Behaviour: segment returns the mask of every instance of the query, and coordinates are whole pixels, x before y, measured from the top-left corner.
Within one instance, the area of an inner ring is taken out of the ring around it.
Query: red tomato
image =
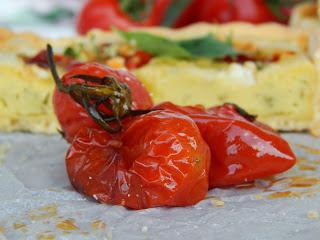
[[[270,176],[284,171],[292,167],[295,163],[296,159],[287,142],[279,135],[269,127],[254,121],[253,116],[247,114],[231,104],[226,104],[222,106],[212,108],[207,110],[200,106],[190,107],[180,107],[168,102],[155,106],[155,109],[164,109],[179,112],[187,115],[195,121],[204,139],[211,149],[211,164],[209,184],[210,188],[215,187],[240,184],[252,181],[256,179]]]
[[[134,55],[129,57],[125,59],[125,66],[130,70],[138,68],[143,66],[149,62],[151,60],[152,56],[149,54],[138,49]]]
[[[267,5],[264,0],[197,0],[201,7],[198,12],[197,21],[212,22],[222,23],[234,21],[242,21],[254,23],[259,23],[275,21],[279,21],[279,19],[275,16]]]
[[[175,1],[173,0],[153,0],[153,4],[150,13],[149,13],[147,18],[143,21],[142,22],[143,25],[148,26],[152,26],[161,25],[162,22],[164,18],[164,16],[172,1]]]
[[[163,18],[165,12],[170,4],[171,0],[155,0],[153,4],[152,8],[146,19],[140,22],[136,21],[129,17],[129,15],[121,10],[118,0],[89,0],[85,5],[80,14],[78,18],[77,29],[80,34],[84,34],[90,30],[96,28],[106,30],[110,30],[112,26],[119,28],[123,30],[127,30],[131,28],[146,26],[159,25]]]
[[[203,199],[206,195],[208,188],[208,173],[210,161],[210,151],[200,134],[199,130],[193,121],[188,117],[179,113],[160,110],[162,111],[153,111],[143,115],[128,118],[123,121],[124,128],[120,133],[110,134],[103,130],[85,128],[79,131],[66,155],[66,165],[70,181],[76,190],[103,203],[122,205],[132,209],[141,209],[160,206],[185,206],[194,204]]]
[[[84,34],[90,30],[94,28],[103,29],[109,30],[111,26],[117,27],[121,29],[126,30],[130,28],[139,26],[139,24],[130,19],[126,14],[122,12],[120,8],[117,0],[92,0],[88,1],[82,10],[78,18],[77,29],[80,34]]]
[[[199,11],[200,11],[202,4],[202,0],[192,0],[188,6],[183,10],[181,14],[176,20],[173,25],[173,27],[179,28],[193,23],[196,22],[197,22],[197,16]]]
[[[40,67],[45,68],[49,68],[48,61],[48,55],[47,50],[42,50],[32,57],[24,59],[27,64],[35,64]],[[77,66],[82,64],[82,63],[78,61],[68,57],[66,57],[62,55],[54,55],[54,60],[56,64],[67,70],[69,70]]]
[[[62,77],[62,83],[69,85],[73,83],[84,83],[84,80],[72,77],[76,75],[87,75],[99,77],[110,76],[115,78],[120,82],[127,84],[131,91],[132,99],[132,109],[149,109],[153,104],[150,95],[138,79],[130,73],[126,71],[113,69],[103,65],[95,63],[88,63],[76,67],[71,70]],[[67,141],[71,142],[78,130],[84,126],[97,128],[98,126],[91,117],[89,117],[86,110],[79,104],[74,101],[68,94],[61,92],[57,89],[54,90],[53,101],[54,110],[64,133]]]

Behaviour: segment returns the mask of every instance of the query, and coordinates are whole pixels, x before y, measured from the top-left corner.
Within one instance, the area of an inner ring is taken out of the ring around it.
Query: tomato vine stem
[[[68,95],[85,109],[92,119],[104,129],[111,133],[115,133],[121,131],[122,127],[121,122],[122,118],[128,115],[136,115],[142,111],[132,111],[131,109],[132,103],[130,90],[126,84],[120,82],[112,76],[107,76],[99,77],[91,75],[77,75],[71,76],[71,79],[83,80],[82,81],[69,84],[64,84],[60,78],[56,68],[52,46],[48,44],[47,46],[48,60],[49,67],[58,90]]]

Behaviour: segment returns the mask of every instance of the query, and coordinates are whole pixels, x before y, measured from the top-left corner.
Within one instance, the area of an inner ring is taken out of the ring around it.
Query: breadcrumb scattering
[[[318,211],[312,210],[307,213],[309,214],[307,214],[309,219],[315,220],[319,219],[319,215]]]

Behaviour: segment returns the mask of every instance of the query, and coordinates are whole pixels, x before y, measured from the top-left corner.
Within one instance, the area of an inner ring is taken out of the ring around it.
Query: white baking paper
[[[0,239],[118,239],[122,240],[133,239],[172,239],[176,240],[227,239],[247,240],[260,239],[285,239],[296,240],[320,239],[320,197],[319,193],[320,171],[320,140],[304,134],[287,134],[283,136],[290,142],[300,160],[295,168],[284,174],[269,179],[259,180],[255,182],[254,186],[240,186],[236,188],[216,189],[210,191],[207,198],[195,206],[180,208],[157,208],[138,211],[128,210],[122,207],[99,204],[75,192],[70,185],[65,171],[64,156],[67,146],[66,142],[58,135],[50,136],[21,133],[8,134],[2,133],[0,137]]]

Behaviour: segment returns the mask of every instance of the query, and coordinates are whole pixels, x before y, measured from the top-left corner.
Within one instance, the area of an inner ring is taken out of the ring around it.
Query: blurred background
[[[316,0],[10,0],[8,1],[2,0],[0,11],[0,27],[5,27],[17,32],[26,31],[31,31],[43,36],[56,38],[64,36],[72,36],[77,34],[77,32],[83,34],[93,28],[111,29],[113,26],[125,30],[131,27],[160,25],[170,27],[182,27],[186,25],[201,21],[219,23],[234,21],[244,21],[253,23],[276,22],[287,24],[291,21],[290,15],[294,12],[298,13],[292,21],[296,21],[300,24],[302,16],[304,21],[303,25],[311,26],[319,24],[319,19],[314,20],[317,13],[317,9]],[[299,11],[295,11],[298,5],[302,6]]]
[[[76,18],[76,14],[79,12],[85,1],[83,0],[13,0],[5,1],[1,1],[0,14],[0,26],[8,28],[18,32],[25,31],[31,31],[44,36],[52,37],[71,36],[76,34],[75,26]]]

